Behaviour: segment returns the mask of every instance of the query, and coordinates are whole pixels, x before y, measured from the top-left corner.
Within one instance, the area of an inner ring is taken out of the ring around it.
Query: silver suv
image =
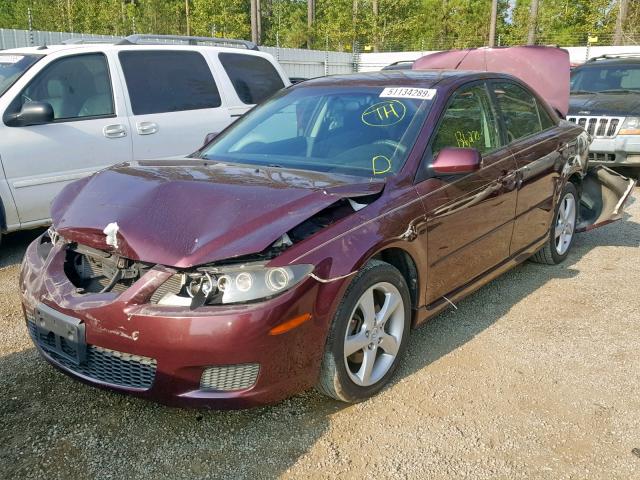
[[[260,51],[250,42],[222,39],[136,35],[111,44],[71,44],[14,49],[0,52],[0,229],[1,233],[49,224],[51,201],[66,184],[111,165],[128,161],[173,156],[184,156],[198,149],[207,134],[220,131],[255,105],[290,83],[283,70],[271,55]]]
[[[636,176],[640,170],[640,53],[636,54],[607,55],[594,58],[573,70],[571,74],[571,95],[568,119],[584,127],[593,138],[590,148],[589,159],[590,163],[634,170]]]

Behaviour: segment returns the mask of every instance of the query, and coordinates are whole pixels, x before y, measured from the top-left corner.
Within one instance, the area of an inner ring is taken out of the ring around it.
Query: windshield
[[[41,55],[6,54],[0,53],[0,97],[39,59],[43,56]]]
[[[421,88],[341,87],[304,87],[283,91],[245,116],[202,152],[201,157],[213,160],[264,165],[365,176],[386,176],[395,173],[402,167],[429,110],[434,90]]]
[[[624,92],[629,91],[636,91],[640,92],[640,64],[636,65],[622,65],[603,67],[585,67],[574,70],[571,75],[571,93],[577,94],[610,91],[620,91]]]

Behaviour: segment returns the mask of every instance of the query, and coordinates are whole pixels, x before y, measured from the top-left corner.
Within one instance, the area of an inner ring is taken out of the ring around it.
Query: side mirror
[[[474,148],[466,148],[446,147],[438,152],[432,164],[432,169],[436,176],[441,175],[450,175],[471,173],[480,169],[482,159],[479,151]]]
[[[202,147],[206,146],[209,143],[215,138],[218,136],[219,132],[211,132],[213,133],[208,133],[205,137]]]
[[[27,102],[22,107],[19,113],[9,115],[5,122],[9,126],[24,126],[39,125],[49,123],[54,120],[54,113],[53,108],[48,102]]]

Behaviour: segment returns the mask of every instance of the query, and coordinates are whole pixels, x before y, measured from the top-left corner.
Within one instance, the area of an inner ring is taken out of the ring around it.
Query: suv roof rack
[[[219,46],[240,48],[245,48],[249,50],[259,50],[256,44],[252,42],[244,40],[222,38],[172,35],[139,34],[135,34],[126,37],[118,42],[117,45],[164,44],[175,44],[184,43],[190,45],[198,45]]]
[[[116,41],[114,39],[86,38],[70,38],[62,41],[61,40],[61,44],[65,45],[86,44],[112,44]]]
[[[634,52],[630,53],[610,54],[605,54],[590,58],[587,62],[588,63],[606,59],[629,58],[640,58],[640,52]]]

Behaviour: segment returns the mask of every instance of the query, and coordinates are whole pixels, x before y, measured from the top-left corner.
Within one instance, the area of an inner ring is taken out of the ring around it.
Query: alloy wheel
[[[562,198],[558,212],[555,225],[555,244],[556,250],[559,255],[564,255],[570,247],[575,228],[576,216],[576,201],[574,196],[570,191]]]
[[[351,380],[359,386],[370,386],[381,380],[393,365],[398,354],[405,326],[405,311],[403,299],[398,289],[389,282],[380,282],[367,289],[361,296],[352,312],[345,334],[344,343],[344,359],[347,372]]]

